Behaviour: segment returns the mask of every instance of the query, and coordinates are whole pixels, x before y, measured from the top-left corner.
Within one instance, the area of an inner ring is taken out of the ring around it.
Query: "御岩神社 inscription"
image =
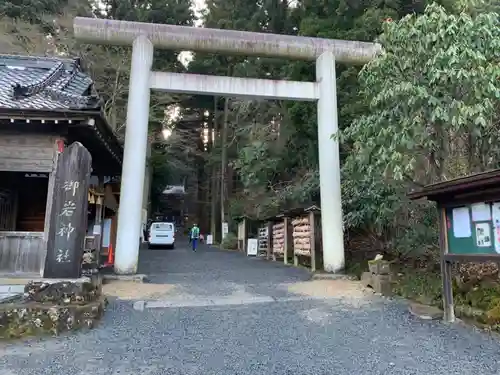
[[[47,255],[45,263],[44,276],[56,278],[78,278],[80,274],[84,240],[86,231],[88,199],[88,191],[91,169],[91,154],[79,143],[74,143],[58,156],[54,185],[52,209],[50,213],[50,226],[47,244]]]

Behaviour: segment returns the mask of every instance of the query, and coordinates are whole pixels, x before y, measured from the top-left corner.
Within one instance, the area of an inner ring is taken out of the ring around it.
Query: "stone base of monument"
[[[371,272],[363,272],[361,278],[361,282],[363,286],[368,287],[373,289],[375,293],[378,293],[384,296],[389,297],[393,295],[392,288],[392,281],[390,275],[385,275],[375,274]]]
[[[73,282],[69,281],[51,282],[37,281],[26,284],[23,294],[7,298],[0,302],[0,338],[6,339],[49,334],[56,335],[68,331],[94,327],[103,315],[107,302],[101,292],[102,286],[95,283],[85,281]]]

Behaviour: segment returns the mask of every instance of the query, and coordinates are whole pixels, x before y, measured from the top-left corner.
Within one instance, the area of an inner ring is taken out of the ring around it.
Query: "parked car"
[[[150,227],[149,234],[148,243],[149,241],[148,247],[151,248],[157,246],[163,246],[174,249],[175,245],[175,236],[176,232],[174,223],[168,222],[153,222]]]

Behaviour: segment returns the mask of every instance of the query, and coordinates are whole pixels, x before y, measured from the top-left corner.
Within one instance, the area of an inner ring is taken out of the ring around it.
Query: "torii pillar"
[[[374,58],[381,50],[380,45],[373,43],[226,30],[77,17],[74,21],[74,32],[77,39],[89,43],[116,45],[132,45],[132,56],[120,204],[115,262],[115,272],[122,274],[132,274],[137,272],[144,180],[147,147],[150,89],[170,92],[272,99],[317,101],[318,111],[318,130],[323,256],[325,271],[340,272],[345,266],[344,252],[340,173],[339,147],[338,140],[332,137],[338,130],[336,82],[335,63],[365,64]],[[301,82],[238,78],[156,72],[151,71],[154,47],[168,49],[211,52],[238,55],[273,57],[316,61],[316,82]]]

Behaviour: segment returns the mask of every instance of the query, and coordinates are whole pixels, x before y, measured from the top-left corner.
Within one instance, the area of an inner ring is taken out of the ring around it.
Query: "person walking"
[[[193,252],[194,251],[196,251],[197,247],[198,240],[200,235],[200,231],[199,227],[195,224],[194,224],[190,232],[190,238]]]

